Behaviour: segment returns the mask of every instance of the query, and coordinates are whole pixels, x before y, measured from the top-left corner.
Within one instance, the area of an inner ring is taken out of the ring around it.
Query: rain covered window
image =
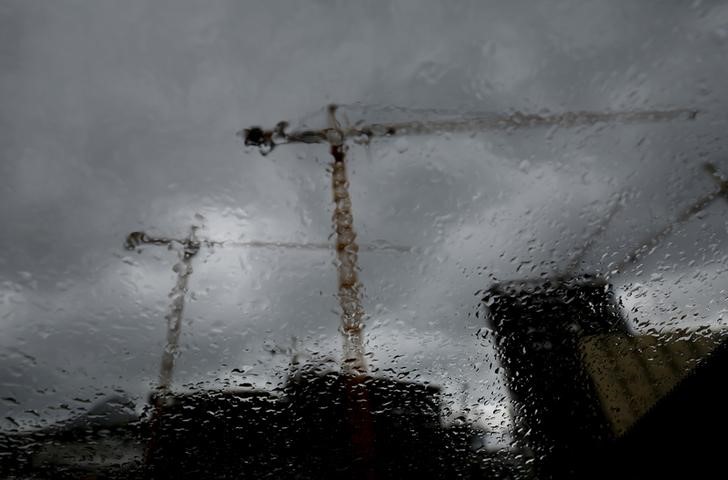
[[[728,425],[721,386],[728,366],[728,144],[725,140],[728,66],[728,8],[721,2],[700,1],[386,2],[86,1],[32,2],[10,0],[0,5],[0,220],[0,477],[13,479],[386,478],[643,478],[722,471],[719,436]]]

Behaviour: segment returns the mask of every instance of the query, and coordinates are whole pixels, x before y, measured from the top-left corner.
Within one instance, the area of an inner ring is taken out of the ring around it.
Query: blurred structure
[[[286,384],[277,392],[254,390],[197,391],[167,395],[152,424],[149,415],[75,426],[63,425],[13,439],[14,459],[3,464],[3,478],[185,479],[292,478],[318,479],[322,478],[387,479],[511,478],[525,470],[518,459],[506,452],[493,452],[477,447],[485,433],[463,424],[446,427],[441,423],[442,406],[439,388],[426,385],[365,376],[357,388],[366,389],[374,435],[370,453],[363,457],[356,435],[357,427],[351,420],[357,413],[350,400],[350,377],[339,373],[318,371],[309,365],[293,371]],[[152,434],[155,440],[150,462],[142,462],[142,453]]]
[[[673,390],[701,360],[707,358],[721,342],[723,335],[713,332],[696,333],[684,329],[658,335],[634,335],[613,333],[586,336],[580,342],[583,364],[596,391],[599,403],[615,437],[623,435],[661,399]]]
[[[457,117],[435,120],[417,119],[409,121],[393,121],[366,124],[362,122],[344,125],[329,122],[324,128],[287,131],[289,123],[285,121],[280,122],[272,129],[265,129],[259,126],[252,126],[237,133],[243,138],[246,145],[258,147],[263,155],[267,155],[277,146],[285,144],[305,144],[342,143],[349,140],[359,143],[367,143],[375,138],[399,136],[465,132],[494,131],[557,126],[568,128],[601,123],[619,123],[623,124],[667,121],[674,120],[694,120],[700,112],[690,109],[675,109],[671,110],[658,110],[607,112],[584,111],[559,113],[542,115],[521,113],[503,114],[458,115]],[[338,105],[328,105],[327,112],[336,111]]]
[[[176,243],[182,247],[179,253],[179,262],[174,266],[174,270],[177,274],[177,281],[169,295],[172,303],[165,317],[167,324],[166,344],[163,351],[160,369],[159,382],[156,388],[163,394],[168,392],[171,386],[175,360],[177,354],[185,303],[185,298],[187,294],[189,278],[193,272],[192,265],[192,260],[199,252],[202,244],[197,237],[198,226],[192,226],[187,237],[182,239],[173,239],[152,237],[143,232],[133,232],[128,235],[125,244],[125,249],[132,250],[143,244],[161,245],[169,247]]]
[[[515,281],[491,286],[484,296],[488,322],[495,335],[496,348],[504,368],[515,412],[517,442],[534,452],[539,478],[579,478],[596,474],[590,469],[604,461],[605,454],[619,448],[620,440],[640,418],[686,377],[698,360],[706,357],[722,340],[719,334],[695,336],[687,332],[676,332],[669,336],[634,335],[629,329],[614,296],[611,285],[601,276],[570,276],[568,272],[552,279]],[[718,198],[726,198],[728,183],[710,163],[703,166],[719,187],[705,195],[677,215],[674,221],[646,240],[616,268],[617,272],[653,249],[679,224],[689,219]],[[571,269],[578,267],[578,260]]]
[[[175,359],[178,353],[178,345],[189,279],[193,272],[192,261],[202,247],[215,247],[278,248],[300,250],[322,250],[353,251],[354,259],[359,248],[354,241],[355,237],[353,231],[344,233],[344,238],[348,239],[348,244],[337,243],[335,247],[329,244],[251,241],[245,242],[223,241],[198,238],[199,225],[192,225],[186,238],[176,238],[150,235],[142,231],[131,232],[125,239],[124,246],[126,250],[136,250],[147,245],[163,246],[167,248],[180,247],[179,262],[172,268],[177,274],[177,281],[169,295],[171,303],[165,318],[167,323],[167,338],[161,361],[159,382],[157,388],[162,393],[168,392],[171,386]],[[383,251],[408,252],[409,248],[396,245],[383,244],[379,245],[364,245],[366,251]],[[354,284],[357,286],[355,269],[353,273]],[[345,210],[340,213],[337,209],[337,214],[346,215]],[[361,315],[360,308],[353,310]],[[348,201],[348,196],[340,201]],[[354,299],[358,299],[358,292]]]
[[[119,396],[112,396],[92,407],[88,413],[64,422],[45,428],[29,431],[0,433],[0,479],[67,479],[142,478],[142,454],[144,447],[141,422],[132,402]]]
[[[358,377],[366,371],[363,353],[361,323],[363,312],[361,305],[356,263],[359,248],[355,240],[356,236],[351,225],[350,201],[346,187],[346,172],[342,161],[333,176],[333,188],[336,207],[334,216],[337,234],[336,252],[339,259],[339,294],[342,307],[342,333],[345,339],[345,350],[348,354],[343,363],[343,369],[351,379],[348,391],[349,401],[355,412],[350,414],[355,430],[352,434],[362,455],[366,457],[374,442],[366,390],[360,386],[363,379]],[[334,249],[331,245],[283,243],[273,242],[227,242],[198,238],[197,233],[199,226],[192,226],[189,235],[182,239],[153,236],[141,231],[129,233],[125,241],[125,249],[134,250],[144,245],[155,245],[170,248],[180,246],[179,261],[174,267],[177,277],[176,283],[170,294],[171,303],[167,316],[167,339],[161,362],[159,383],[151,398],[151,415],[149,421],[147,448],[145,454],[146,464],[154,464],[159,454],[160,430],[163,415],[175,401],[176,395],[171,391],[175,360],[178,353],[178,345],[189,279],[193,272],[192,261],[202,247],[228,246],[265,247],[308,250],[313,249]],[[405,247],[382,245],[369,246],[367,250],[382,250],[407,251]]]
[[[695,345],[708,344],[693,349],[715,348],[698,362],[689,362],[685,365],[683,378],[663,396],[620,437],[611,450],[606,452],[598,467],[603,469],[599,478],[703,478],[713,478],[726,471],[724,434],[728,429],[728,411],[725,407],[727,399],[723,385],[728,374],[728,339],[725,334],[705,338],[694,333],[685,340]],[[685,359],[679,354],[675,360]]]
[[[588,461],[589,454],[599,449],[611,438],[611,430],[599,407],[598,395],[583,364],[580,346],[583,339],[593,335],[628,334],[628,327],[616,302],[610,284],[597,276],[539,281],[516,281],[492,286],[485,295],[484,301],[488,309],[488,322],[494,333],[497,351],[506,374],[506,380],[514,407],[515,427],[514,437],[519,445],[532,451],[544,476],[561,475],[577,470],[577,461]]]
[[[373,435],[366,456],[362,454],[356,417],[360,412],[351,401],[350,376],[334,373],[323,373],[304,368],[291,377],[278,396],[260,391],[234,392],[198,392],[173,397],[161,416],[158,448],[153,457],[154,478],[196,479],[201,477],[224,478],[401,478],[409,476],[420,478],[473,478],[471,470],[477,469],[476,454],[471,448],[472,437],[482,433],[467,428],[449,429],[440,425],[441,405],[439,389],[421,384],[366,377],[355,387],[365,390]]]

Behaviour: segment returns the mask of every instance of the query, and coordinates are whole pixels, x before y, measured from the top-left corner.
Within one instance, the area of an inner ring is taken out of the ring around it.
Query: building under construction
[[[13,458],[4,457],[3,478],[116,478],[120,479],[279,478],[332,478],[392,479],[412,476],[425,479],[466,478],[512,478],[525,468],[513,453],[482,450],[479,440],[488,433],[464,424],[445,426],[442,422],[442,399],[438,388],[428,385],[370,377],[360,378],[353,386],[350,377],[332,372],[322,372],[310,366],[302,366],[294,371],[283,388],[275,392],[255,390],[201,391],[175,394],[152,400],[146,413],[140,418],[114,422],[94,421],[3,438],[6,447],[14,452]],[[117,445],[103,453],[98,446],[104,443]]]

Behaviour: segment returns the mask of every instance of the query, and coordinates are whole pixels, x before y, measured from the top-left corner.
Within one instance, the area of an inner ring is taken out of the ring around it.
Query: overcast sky
[[[393,104],[436,119],[438,110],[526,113],[691,108],[701,111],[695,121],[413,137],[350,148],[350,175],[355,227],[361,244],[382,241],[417,247],[413,253],[361,253],[370,362],[382,374],[432,382],[455,394],[467,388],[467,402],[488,413],[502,406],[503,390],[491,346],[479,336],[478,291],[498,281],[562,272],[572,254],[619,198],[624,204],[585,260],[582,270],[602,273],[699,196],[716,186],[699,165],[710,160],[728,175],[727,105],[728,101],[728,5],[719,1],[564,1],[506,2],[409,0],[396,2],[292,1],[49,1],[0,0],[0,329],[0,416],[25,424],[66,417],[87,409],[90,403],[119,391],[142,403],[157,377],[176,253],[156,246],[130,253],[121,248],[126,233],[141,229],[164,235],[183,235],[198,214],[205,218],[201,236],[212,239],[326,242],[330,238],[332,204],[325,146],[283,146],[264,158],[233,134],[243,127],[310,118],[330,102],[378,107],[359,114],[370,120]],[[175,382],[178,389],[251,383],[269,389],[283,379],[293,336],[299,349],[314,359],[338,358],[340,347],[333,253],[223,248],[203,251],[195,260]],[[721,200],[682,227],[643,262],[612,279],[637,330],[720,324],[728,315],[728,204]]]

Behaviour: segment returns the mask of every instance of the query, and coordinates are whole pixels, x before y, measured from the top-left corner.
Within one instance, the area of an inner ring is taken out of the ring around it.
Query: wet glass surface
[[[250,3],[246,2],[12,2],[0,4],[0,217],[5,227],[0,237],[0,476],[11,478],[460,478],[607,478],[713,467],[707,435],[726,424],[717,387],[724,370],[728,256],[726,128],[728,9],[722,2],[512,2],[493,6],[473,1],[401,1],[378,6],[335,1]],[[700,410],[712,421],[692,421]]]

